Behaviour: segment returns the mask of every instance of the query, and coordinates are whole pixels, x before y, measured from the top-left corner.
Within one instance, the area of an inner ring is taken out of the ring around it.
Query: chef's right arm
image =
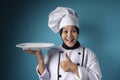
[[[49,74],[45,66],[44,59],[44,57],[41,51],[40,50],[39,48],[38,51],[35,51],[30,49],[26,49],[23,51],[27,51],[25,52],[35,55],[38,60],[38,64],[36,68],[36,70],[40,80],[49,80],[50,78],[49,79]]]
[[[49,73],[47,69],[45,68],[44,72],[41,74],[40,75],[39,68],[39,64],[36,68],[36,71],[38,75],[40,80],[50,80]]]

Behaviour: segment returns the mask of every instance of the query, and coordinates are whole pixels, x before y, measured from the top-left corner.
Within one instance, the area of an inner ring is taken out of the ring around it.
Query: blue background
[[[61,39],[59,35],[60,34],[54,34],[48,27],[48,14],[54,9],[58,6],[63,6],[72,8],[78,13],[79,19],[80,31],[79,40],[81,44],[87,47],[92,49],[96,54],[99,60],[103,76],[103,80],[120,80],[120,27],[120,1],[114,0],[61,0],[11,0],[5,0],[2,2],[0,15],[1,19],[0,30],[0,34],[1,38],[0,39],[1,51],[0,56],[1,54],[1,62],[2,60],[1,70],[3,73],[1,77],[5,79],[2,80],[38,80],[38,77],[35,70],[37,64],[37,60],[35,56],[26,53],[22,50],[20,48],[16,48],[16,44],[26,42],[51,42],[56,44],[56,46],[60,45],[61,43]],[[46,53],[48,49],[42,51]]]

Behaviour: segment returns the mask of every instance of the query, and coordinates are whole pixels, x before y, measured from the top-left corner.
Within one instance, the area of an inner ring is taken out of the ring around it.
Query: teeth
[[[74,40],[72,39],[67,39],[67,41],[72,42]]]

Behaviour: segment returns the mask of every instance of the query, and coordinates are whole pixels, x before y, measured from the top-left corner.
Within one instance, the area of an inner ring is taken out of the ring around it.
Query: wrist
[[[38,58],[38,63],[44,63],[44,59]]]
[[[40,61],[44,61],[44,56],[40,54],[36,56],[39,62]]]

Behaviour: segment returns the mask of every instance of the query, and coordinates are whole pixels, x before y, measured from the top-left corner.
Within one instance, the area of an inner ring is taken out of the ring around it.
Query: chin
[[[73,45],[75,44],[69,44],[66,46],[71,47],[75,46]]]
[[[66,40],[65,44],[69,47],[73,47],[75,44],[75,42],[67,42]]]

